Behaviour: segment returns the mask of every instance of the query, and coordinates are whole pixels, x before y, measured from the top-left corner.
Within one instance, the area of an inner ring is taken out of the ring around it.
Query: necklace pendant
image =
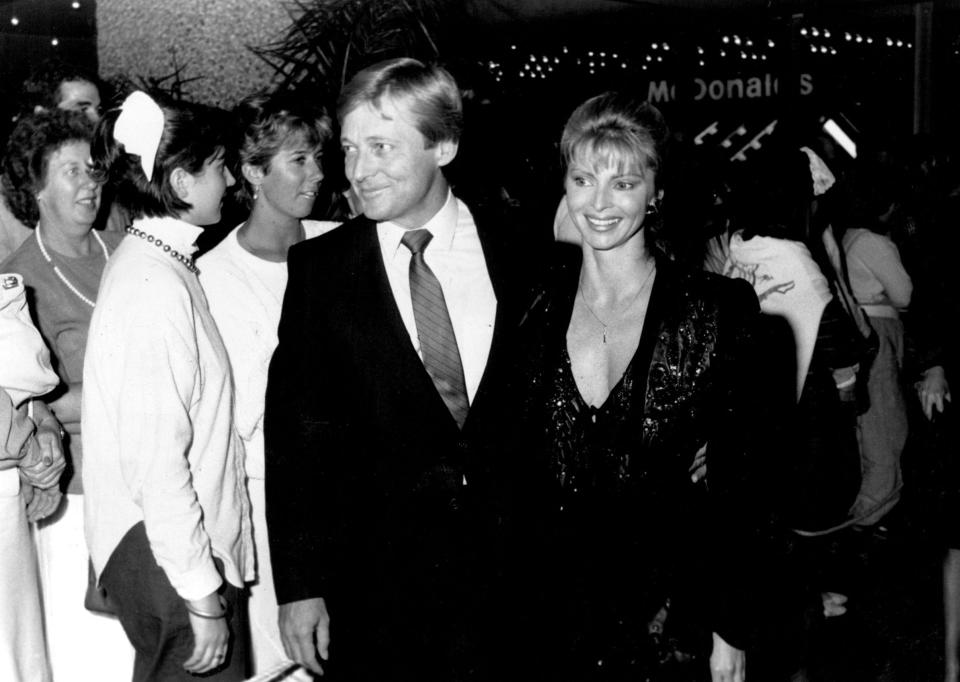
[[[607,343],[607,329],[608,328],[604,327],[602,333],[602,343],[605,344]]]

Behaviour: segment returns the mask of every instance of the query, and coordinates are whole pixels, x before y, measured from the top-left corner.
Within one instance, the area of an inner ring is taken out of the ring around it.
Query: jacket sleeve
[[[279,342],[270,364],[267,386],[264,421],[265,451],[266,513],[276,592],[280,604],[328,595],[329,565],[326,561],[335,525],[331,491],[336,482],[328,472],[330,459],[336,456],[342,441],[342,392],[338,396],[337,366],[345,360],[331,350],[331,331],[327,307],[324,303],[324,288],[317,275],[323,269],[310,259],[311,252],[298,246],[291,249],[288,260],[288,280],[278,332]]]

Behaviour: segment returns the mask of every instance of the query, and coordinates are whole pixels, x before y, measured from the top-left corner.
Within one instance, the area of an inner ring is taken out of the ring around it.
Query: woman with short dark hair
[[[226,125],[213,111],[154,98],[136,91],[117,109],[106,114],[93,143],[94,170],[117,189],[117,198],[135,219],[104,273],[90,330],[84,376],[82,428],[87,461],[83,474],[87,539],[94,568],[135,649],[134,680],[188,680],[201,673],[211,680],[238,681],[246,678],[246,623],[242,589],[253,576],[253,547],[240,441],[233,422],[233,389],[228,356],[198,280],[193,246],[203,227],[219,221],[224,193],[235,181],[224,163]]]

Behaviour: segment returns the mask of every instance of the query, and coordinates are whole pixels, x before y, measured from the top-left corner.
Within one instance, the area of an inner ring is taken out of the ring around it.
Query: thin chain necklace
[[[131,226],[127,226],[124,230],[128,233],[141,238],[161,249],[176,260],[180,262],[191,272],[196,275],[199,275],[199,270],[195,264],[192,257],[181,253],[174,249],[168,244],[164,243],[161,239],[147,233]]]
[[[39,223],[35,230],[35,237],[42,255],[49,265],[51,265],[56,275],[69,290],[82,301],[93,309],[96,303],[84,295],[71,283],[56,264],[54,264],[42,241]],[[90,230],[92,234],[102,250],[106,262],[109,257],[108,249],[96,230]]]
[[[598,316],[587,301],[582,288],[582,277],[578,281],[578,289],[582,300],[586,308],[602,327],[602,344],[607,343],[609,325]],[[654,265],[635,295],[627,305],[623,309],[624,312],[632,307],[646,287],[656,271],[656,266]]]

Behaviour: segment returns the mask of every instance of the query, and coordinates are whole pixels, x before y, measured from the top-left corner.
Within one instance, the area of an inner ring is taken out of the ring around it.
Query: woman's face
[[[47,229],[55,229],[73,235],[85,235],[92,227],[99,209],[101,186],[91,176],[89,143],[84,141],[69,141],[50,154],[44,185],[37,195],[41,224]]]
[[[260,187],[258,201],[282,216],[299,219],[307,217],[313,208],[323,174],[319,164],[320,149],[310,145],[303,135],[296,135],[288,139],[269,163],[269,172],[263,174],[259,182]]]
[[[599,156],[579,153],[569,164],[565,179],[566,199],[571,217],[585,244],[597,250],[609,250],[625,244],[639,232],[643,224],[649,204],[657,198],[654,172],[633,162],[628,162],[614,155]]]
[[[199,173],[189,175],[185,194],[181,197],[193,207],[185,214],[180,217],[190,223],[199,226],[210,225],[219,222],[221,216],[222,202],[226,189],[235,184],[235,179],[229,169],[225,165],[222,151],[207,160]]]

